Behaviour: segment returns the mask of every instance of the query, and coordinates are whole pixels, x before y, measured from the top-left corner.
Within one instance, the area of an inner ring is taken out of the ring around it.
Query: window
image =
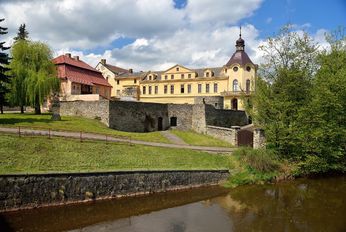
[[[96,94],[99,94],[99,87],[96,87]]]
[[[176,71],[179,71],[179,67],[178,68],[177,66]]]
[[[198,93],[201,93],[202,91],[202,84],[198,84]]]
[[[246,80],[246,93],[249,93],[250,91],[250,80],[248,80],[250,79]]]
[[[164,94],[167,94],[168,90],[168,86],[166,85],[164,85]]]
[[[184,84],[181,84],[181,93],[182,93],[186,92],[184,91],[185,89],[184,88]]]
[[[149,76],[149,80],[153,79],[151,78],[153,77]]]
[[[214,93],[217,93],[218,91],[218,84],[216,83],[214,83]]]
[[[172,73],[171,77],[172,81],[174,79],[174,75]]]
[[[148,94],[152,94],[152,86],[149,86],[148,93]]]
[[[137,82],[136,78],[135,80],[134,78],[134,84],[138,83]]]
[[[206,72],[206,77],[209,77],[209,72]]]
[[[231,106],[232,110],[238,110],[238,100],[235,98],[231,100]]]
[[[184,74],[181,74],[181,79],[184,79]]]
[[[142,89],[143,94],[146,94],[146,86],[143,86],[143,91]]]
[[[209,93],[210,85],[211,84],[206,84],[206,93]]]
[[[109,80],[109,76],[107,76],[106,78],[107,82]]]
[[[155,86],[155,94],[158,94],[158,86]]]
[[[238,71],[238,67],[234,67],[233,70],[235,72],[237,72]]]
[[[225,73],[227,73],[227,67],[225,70]]]
[[[191,84],[189,84],[188,83],[187,88],[188,93],[191,93]]]
[[[251,71],[251,67],[249,66],[247,66],[246,69],[249,73]]]
[[[120,90],[117,90],[116,95],[119,96],[120,96]]]
[[[177,126],[177,117],[171,117],[170,120],[170,126],[171,126],[174,127],[172,126]]]
[[[165,74],[164,79],[167,80],[168,78],[167,74],[166,76]]]
[[[233,79],[233,90],[234,92],[238,91],[238,82],[236,78],[234,81]]]
[[[174,94],[174,85],[171,85],[170,88],[170,93],[173,94]]]
[[[191,74],[188,74],[188,78],[191,78]]]
[[[117,80],[117,85],[121,84],[120,83],[120,80]]]

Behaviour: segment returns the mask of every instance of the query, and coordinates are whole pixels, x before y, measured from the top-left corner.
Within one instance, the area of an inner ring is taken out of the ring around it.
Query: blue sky
[[[322,28],[331,31],[336,29],[340,26],[346,26],[346,0],[332,0],[328,1],[314,0],[265,0],[263,2],[258,10],[254,11],[252,16],[240,20],[236,25],[253,24],[259,31],[259,38],[266,39],[267,37],[274,36],[280,29],[284,25],[288,23],[290,24],[297,25],[297,29],[302,29],[310,33],[315,33],[317,30]],[[121,48],[134,42],[135,38],[122,37],[112,42],[110,46],[101,48],[91,49],[90,52],[102,52],[110,47]],[[182,9],[186,7],[188,2],[187,0],[174,0],[174,7],[178,9]]]
[[[260,63],[262,56],[258,48],[268,36],[273,36],[284,25],[288,23],[293,24],[295,30],[306,30],[318,43],[325,44],[323,33],[334,30],[339,26],[346,27],[346,0],[233,0],[84,0],[24,0],[20,1],[0,0],[0,18],[5,18],[3,26],[9,27],[9,33],[3,38],[10,46],[20,24],[26,23],[30,39],[44,41],[53,49],[55,56],[68,52],[79,56],[94,67],[103,58],[108,62],[121,67],[137,70],[144,70],[165,69],[178,63],[192,68],[218,66],[225,64],[233,53],[235,48],[234,43],[238,37],[240,24],[242,28],[242,35],[246,42],[246,51],[255,63]]]

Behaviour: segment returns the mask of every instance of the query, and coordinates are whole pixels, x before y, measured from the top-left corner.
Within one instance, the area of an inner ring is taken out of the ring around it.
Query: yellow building
[[[191,69],[178,64],[164,71],[151,71],[134,73],[131,69],[127,70],[107,64],[104,58],[95,68],[102,72],[104,76],[113,87],[111,95],[113,97],[124,100],[130,99],[145,102],[186,104],[195,104],[197,99],[203,99],[203,102],[211,97],[218,97],[222,99],[223,105],[221,108],[239,110],[244,109],[243,104],[240,99],[243,94],[249,95],[254,91],[257,66],[253,63],[244,50],[245,46],[245,42],[240,36],[236,43],[236,50],[228,62],[222,67]]]

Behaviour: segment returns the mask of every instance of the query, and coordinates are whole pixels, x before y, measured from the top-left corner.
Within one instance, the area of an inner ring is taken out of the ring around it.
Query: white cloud
[[[175,9],[173,0],[77,0],[64,0],[60,1],[46,0],[33,0],[11,1],[4,2],[0,0],[0,18],[6,18],[5,24],[9,29],[9,33],[5,39],[9,44],[21,23],[26,23],[31,39],[45,41],[54,49],[56,56],[70,51],[74,55],[79,55],[83,60],[94,67],[101,58],[106,58],[108,63],[136,70],[163,70],[177,63],[194,68],[220,66],[224,65],[235,51],[235,41],[238,37],[239,31],[237,24],[240,20],[249,17],[260,7],[262,0],[189,0],[186,6],[182,9]],[[242,35],[246,42],[246,50],[253,62],[259,63],[261,55],[258,50],[258,45],[263,42],[259,39],[259,32],[252,24],[242,26]],[[134,42],[121,48],[112,48],[111,43],[118,38],[133,38]],[[90,53],[96,48],[107,48],[103,53]],[[307,23],[304,27],[308,27]]]

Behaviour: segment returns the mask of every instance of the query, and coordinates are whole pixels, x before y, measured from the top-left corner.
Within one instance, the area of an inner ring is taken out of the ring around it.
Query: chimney
[[[65,56],[69,56],[67,57],[71,58],[71,53],[65,53]]]
[[[106,63],[106,59],[101,59],[101,62],[104,66]]]
[[[129,73],[133,73],[133,69],[129,69]]]
[[[79,56],[74,56],[73,58],[78,61],[79,61]]]

